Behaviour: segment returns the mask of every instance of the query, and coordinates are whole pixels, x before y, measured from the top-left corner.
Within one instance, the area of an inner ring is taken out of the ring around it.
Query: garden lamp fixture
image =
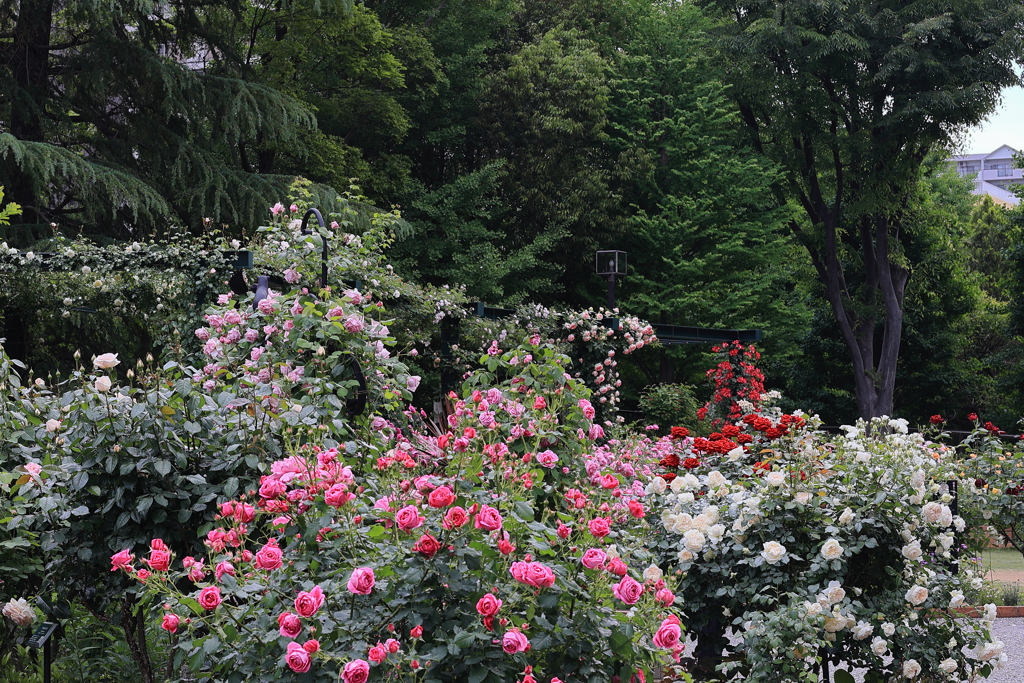
[[[304,235],[312,234],[312,231],[307,227],[310,216],[315,217],[319,228],[319,234],[322,240],[322,250],[321,259],[322,263],[321,288],[327,289],[328,285],[328,266],[329,248],[326,230],[326,224],[320,211],[314,207],[305,212],[301,222],[300,233]]]
[[[596,252],[596,273],[607,278],[608,283],[607,294],[608,310],[614,310],[616,306],[615,293],[615,282],[617,277],[621,278],[625,276],[627,271],[627,253],[623,251],[609,250]]]

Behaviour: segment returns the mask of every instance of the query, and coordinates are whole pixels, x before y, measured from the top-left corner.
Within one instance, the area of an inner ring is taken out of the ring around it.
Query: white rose
[[[683,538],[686,549],[690,550],[694,552],[698,552],[703,549],[705,542],[705,537],[703,533],[696,529],[691,529],[683,534]]]
[[[954,523],[954,520],[951,509],[946,505],[942,505],[940,516],[938,522],[939,526],[946,528],[950,526]]]
[[[959,532],[963,532],[965,528],[965,520],[959,516],[954,517],[954,528]]]
[[[715,524],[707,530],[708,539],[712,542],[710,543],[717,545],[722,539],[726,530],[724,525],[720,524]]]
[[[953,658],[948,658],[944,660],[938,665],[940,670],[947,674],[950,674],[956,671],[958,667],[957,663]]]
[[[10,600],[2,609],[2,614],[14,621],[17,625],[22,627],[31,625],[34,621],[36,617],[35,611],[24,598]]]
[[[947,648],[951,650],[955,650],[958,646],[958,642],[955,638],[951,638],[946,644]]]
[[[103,376],[98,378],[95,382],[95,386],[96,390],[102,392],[106,392],[110,390],[111,386],[111,380],[107,376]]]
[[[915,585],[908,590],[905,595],[905,599],[914,606],[919,606],[927,600],[928,596],[928,590],[924,587]]]
[[[786,481],[785,475],[779,471],[771,471],[764,478],[765,482],[771,486],[780,487],[784,485]]]
[[[707,480],[710,487],[715,488],[719,488],[727,485],[728,481],[726,479],[719,471],[715,470],[707,474]]]
[[[858,451],[855,457],[856,461],[862,463],[867,463],[871,460],[872,454],[866,451]]]
[[[675,523],[677,515],[670,510],[663,510],[661,516],[662,524],[666,531],[671,531]]]
[[[651,565],[643,571],[643,578],[647,581],[656,582],[663,577],[663,571],[655,565]]]
[[[709,520],[710,523],[713,524],[717,522],[719,518],[719,509],[716,505],[711,505],[706,508],[703,513]]]
[[[47,432],[55,432],[60,428],[61,422],[55,419],[49,419],[45,424],[45,428]]]
[[[675,493],[680,493],[686,489],[686,485],[683,478],[677,477],[673,479],[670,485],[671,490]]]
[[[842,547],[836,539],[828,539],[823,545],[821,549],[821,555],[827,560],[833,560],[841,557],[844,551]]]
[[[873,632],[873,625],[863,621],[859,621],[851,630],[855,640],[863,640],[871,636]]]
[[[711,521],[707,515],[702,513],[693,518],[693,528],[694,528],[704,533],[710,525]]]
[[[767,563],[774,565],[778,563],[786,556],[787,550],[783,545],[775,541],[770,541],[763,543],[762,555]]]
[[[794,499],[800,504],[805,505],[809,503],[811,499],[811,493],[804,491],[800,491],[802,492],[798,492],[794,495]]]
[[[925,471],[918,469],[912,476],[911,480],[911,484],[914,489],[919,490],[923,489],[925,482]]]
[[[109,369],[114,367],[120,363],[117,357],[117,354],[111,353],[106,353],[97,357],[92,361],[95,367],[103,369]]]
[[[686,488],[691,490],[700,488],[701,484],[699,479],[695,475],[688,473],[681,479],[685,484]]]
[[[688,505],[693,503],[695,499],[692,492],[687,491],[682,493],[678,494],[678,499],[681,504]],[[673,481],[677,481],[677,479]]]
[[[949,609],[954,609],[962,606],[965,601],[964,594],[959,590],[953,590],[950,594],[950,599],[948,605]]]
[[[663,494],[666,489],[666,481],[660,477],[654,477],[654,479],[650,482],[646,488],[646,492],[648,495],[653,494]]]
[[[915,659],[909,659],[903,663],[903,676],[909,679],[915,678],[921,671],[921,666]]]
[[[807,614],[810,616],[816,616],[820,614],[822,610],[822,605],[817,602],[812,603],[804,603],[807,610]]]
[[[845,525],[849,524],[855,519],[855,514],[851,509],[852,508],[846,507],[839,517],[840,524]]]
[[[889,622],[884,622],[881,627],[882,630],[886,637],[890,637],[894,634],[896,629],[895,625]]]
[[[918,560],[922,555],[922,551],[919,540],[914,540],[913,542],[909,543],[902,548],[902,555],[909,560],[914,561]]]
[[[888,650],[888,646],[887,641],[880,637],[876,636],[872,641],[870,647],[873,653],[879,656],[883,656]]]
[[[733,449],[728,452],[728,459],[730,462],[734,462],[738,460],[743,456],[745,452],[742,446],[737,446],[739,447]]]
[[[993,603],[985,604],[985,613],[983,619],[987,621],[992,622],[996,619],[997,611],[996,607]]]

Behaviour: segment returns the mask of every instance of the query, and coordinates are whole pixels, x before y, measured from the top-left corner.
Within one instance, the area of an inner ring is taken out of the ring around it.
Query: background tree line
[[[8,244],[43,249],[52,228],[110,241],[218,227],[244,241],[297,174],[312,179],[315,198],[326,203],[354,177],[372,204],[400,209],[409,226],[390,254],[398,271],[427,285],[464,284],[470,297],[496,304],[593,305],[603,300],[603,282],[593,274],[593,251],[618,247],[630,253],[630,274],[619,290],[622,308],[656,322],[763,330],[767,378],[797,404],[835,423],[885,409],[918,421],[937,411],[960,418],[977,411],[1009,426],[1024,410],[1019,388],[1019,215],[970,199],[968,186],[942,165],[946,147],[993,108],[1001,88],[1017,80],[1009,64],[1021,54],[1022,8],[990,0],[961,0],[944,15],[910,3],[829,3],[663,2],[656,0],[366,0],[87,3],[76,0],[3,0],[0,4],[0,183],[25,212],[3,231]],[[622,370],[635,388],[654,382],[702,383],[702,349],[675,347],[642,355]]]

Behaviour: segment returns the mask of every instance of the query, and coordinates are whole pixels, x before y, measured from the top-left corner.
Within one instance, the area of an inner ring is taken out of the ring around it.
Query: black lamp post
[[[305,212],[301,223],[300,230],[301,234],[311,234],[311,231],[307,228],[308,220],[312,215],[316,218],[322,242],[322,252],[321,256],[322,264],[321,288],[327,289],[328,285],[327,277],[328,269],[328,259],[329,251],[328,240],[326,234],[326,225],[322,215],[319,210],[315,208],[311,208]]]
[[[616,277],[624,277],[627,272],[627,253],[623,251],[609,250],[596,252],[596,273],[607,278],[608,282],[607,295],[608,308],[612,310],[616,307],[615,290],[615,283]]]

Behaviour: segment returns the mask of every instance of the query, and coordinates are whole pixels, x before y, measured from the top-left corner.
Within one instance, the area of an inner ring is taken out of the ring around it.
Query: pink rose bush
[[[637,540],[649,526],[631,512],[630,504],[641,505],[651,468],[638,462],[631,471],[594,455],[586,389],[564,372],[565,358],[528,342],[525,346],[486,357],[492,367],[469,378],[462,396],[451,396],[452,411],[441,433],[428,431],[411,411],[384,427],[371,417],[352,425],[347,441],[317,437],[273,461],[255,487],[219,505],[218,521],[203,539],[206,557],[165,558],[156,539],[143,562],[127,551],[111,558],[112,569],[137,578],[146,566],[151,573],[139,588],[169,607],[163,616],[166,631],[171,618],[188,662],[218,676],[272,670],[319,675],[359,683],[395,672],[422,672],[441,681],[463,678],[482,660],[505,681],[520,678],[526,669],[535,680],[631,677],[679,654],[659,624],[674,617],[666,577],[643,578],[651,556]],[[217,632],[221,647],[203,646]],[[512,364],[512,357],[546,360]],[[611,475],[614,487],[599,484]]]

